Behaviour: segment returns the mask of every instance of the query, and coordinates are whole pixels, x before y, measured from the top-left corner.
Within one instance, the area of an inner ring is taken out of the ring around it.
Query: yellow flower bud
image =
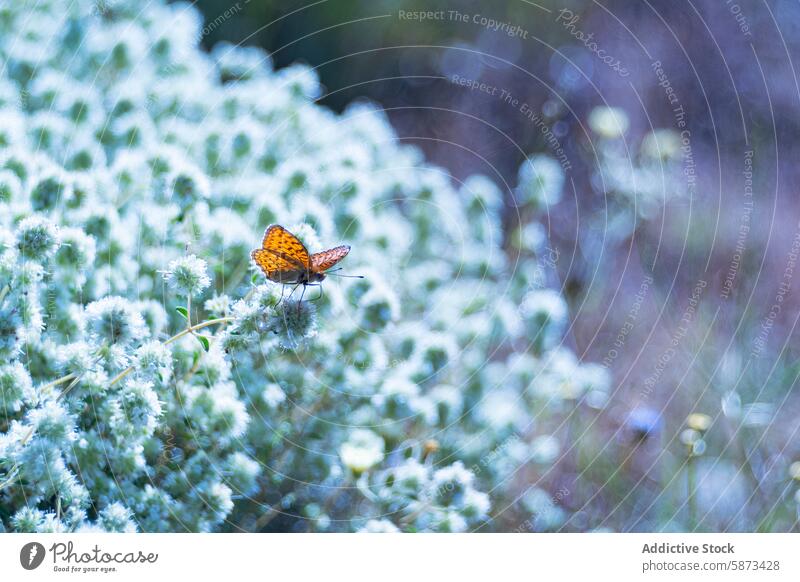
[[[688,427],[699,432],[703,432],[707,431],[713,421],[709,415],[701,413],[692,413],[687,418],[686,422]]]

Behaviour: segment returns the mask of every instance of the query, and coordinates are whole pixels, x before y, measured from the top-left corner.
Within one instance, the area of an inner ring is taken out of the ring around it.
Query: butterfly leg
[[[306,290],[307,284],[303,283],[303,288],[301,294],[300,300],[298,301],[297,306],[298,315],[299,315],[301,306],[304,296]]]
[[[292,290],[287,298],[287,301],[289,301],[298,287],[300,286],[299,282],[298,284],[295,284],[292,288]]]
[[[298,283],[293,286],[291,291],[285,299],[286,302],[288,303],[296,290],[302,283]],[[279,306],[284,299],[283,289],[284,290],[286,286],[285,284],[282,288],[281,302],[278,303]],[[284,310],[283,315],[284,321],[286,321],[286,313]],[[298,302],[298,314],[299,312],[299,304]],[[301,300],[302,302],[302,295]]]
[[[323,291],[323,287],[321,283],[309,283],[305,286],[312,287],[319,287],[320,292],[316,298],[307,300],[310,302],[315,302],[320,300],[324,295]]]
[[[281,305],[281,304],[283,300],[285,291],[285,285],[281,285],[281,296],[277,305],[275,306],[278,307]]]
[[[323,289],[324,288],[322,284],[321,283],[317,283],[310,286],[318,286],[319,288],[319,294],[315,299],[309,300],[314,302],[318,301],[323,298],[324,294]]]

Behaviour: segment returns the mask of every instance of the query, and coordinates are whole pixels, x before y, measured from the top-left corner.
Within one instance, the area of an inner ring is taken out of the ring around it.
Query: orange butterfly
[[[350,252],[350,246],[342,245],[319,253],[309,254],[303,243],[294,235],[279,225],[272,225],[266,229],[262,244],[262,248],[251,251],[251,257],[263,271],[268,279],[274,282],[286,284],[305,285],[320,283],[327,276],[326,272],[342,260]]]

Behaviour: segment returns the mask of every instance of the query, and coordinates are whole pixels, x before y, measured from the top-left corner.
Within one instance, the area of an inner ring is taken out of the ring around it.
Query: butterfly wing
[[[268,251],[263,249],[257,249],[252,251],[251,256],[254,261],[262,270],[269,280],[280,283],[296,283],[304,271],[298,268],[295,264]]]
[[[350,246],[346,245],[342,245],[325,251],[313,254],[310,258],[311,264],[311,271],[315,273],[321,273],[331,268],[343,259],[350,251]]]
[[[282,283],[290,283],[297,282],[303,274],[308,272],[311,266],[309,254],[302,242],[287,230],[278,225],[272,225],[266,230],[262,244],[262,248],[254,250],[251,254],[252,258],[270,280]]]

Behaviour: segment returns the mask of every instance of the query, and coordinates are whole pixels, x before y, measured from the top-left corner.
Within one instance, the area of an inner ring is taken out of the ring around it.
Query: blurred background
[[[580,519],[621,530],[669,529],[681,504],[696,504],[697,529],[796,530],[798,516],[790,510],[800,472],[800,406],[796,326],[799,315],[796,270],[800,232],[797,154],[800,88],[795,62],[800,42],[800,3],[784,0],[760,3],[545,0],[461,1],[320,0],[316,2],[199,0],[196,4],[206,17],[201,42],[209,50],[223,42],[265,48],[278,68],[300,61],[314,67],[327,91],[318,100],[335,111],[364,98],[384,108],[401,139],[422,149],[431,163],[445,167],[457,181],[477,172],[486,174],[506,191],[506,243],[512,257],[519,238],[534,235],[515,231],[514,185],[520,165],[531,155],[545,154],[558,161],[566,173],[563,196],[539,211],[549,245],[554,286],[562,291],[570,304],[569,342],[582,360],[606,365],[615,380],[611,400],[588,435],[577,419],[564,429],[585,443],[578,455],[563,455],[547,487],[555,504],[568,503],[577,517],[563,529],[582,529]],[[692,478],[704,484],[695,497],[685,495]]]

